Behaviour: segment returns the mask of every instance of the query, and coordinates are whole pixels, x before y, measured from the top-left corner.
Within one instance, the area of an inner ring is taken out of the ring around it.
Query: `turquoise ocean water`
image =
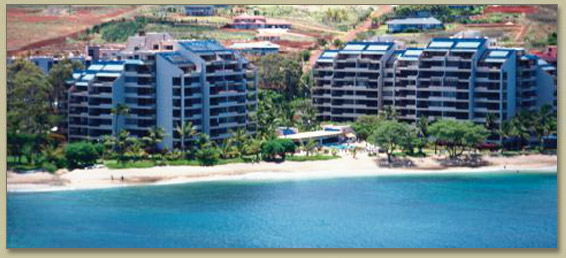
[[[233,247],[360,247],[364,248],[383,247],[464,247],[524,247],[557,248],[557,174],[511,174],[487,173],[467,175],[444,175],[394,176],[276,181],[223,181],[157,186],[134,187],[96,190],[41,193],[9,193],[7,200],[7,248],[30,247]]]

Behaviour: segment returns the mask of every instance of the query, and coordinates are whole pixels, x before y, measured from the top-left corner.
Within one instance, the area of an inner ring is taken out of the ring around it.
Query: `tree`
[[[227,159],[238,156],[238,151],[234,145],[233,145],[231,140],[229,139],[225,139],[220,147],[220,155],[223,159]]]
[[[498,127],[497,117],[492,113],[488,113],[486,116],[484,125],[486,129],[490,132],[490,136],[496,135],[499,129]]]
[[[295,152],[297,147],[296,145],[292,140],[288,139],[279,139],[280,142],[284,150],[282,159],[283,157],[284,161],[287,153],[289,153],[292,157]]]
[[[304,131],[311,131],[316,130],[319,126],[317,119],[317,109],[312,105],[312,101],[309,99],[296,99],[290,103],[291,107],[295,111],[295,115],[299,130]]]
[[[111,114],[113,114],[115,118],[114,129],[114,133],[117,138],[118,132],[118,125],[120,117],[128,115],[130,111],[129,107],[122,103],[118,103],[115,107],[111,109]]]
[[[343,47],[344,43],[343,41],[337,38],[335,40],[334,38],[333,45],[336,49],[339,49]]]
[[[186,152],[185,139],[187,138],[192,139],[198,134],[197,127],[192,124],[192,122],[188,121],[186,123],[182,123],[175,128],[176,132],[180,135],[181,141],[181,150],[184,158],[186,158]],[[193,156],[193,149],[191,144],[189,154],[189,156]]]
[[[422,149],[421,138],[418,137],[418,130],[415,126],[407,125],[405,131],[404,129],[403,133],[406,134],[401,137],[402,141],[400,145],[404,152],[412,155],[414,152],[414,148],[415,146],[419,147],[420,151]]]
[[[280,155],[283,159],[285,151],[285,147],[282,144],[278,139],[272,139],[274,140],[269,140],[263,143],[261,147],[261,152],[264,157],[268,160],[274,160],[276,156]]]
[[[69,143],[65,148],[65,157],[67,161],[67,165],[69,169],[82,168],[89,166],[94,165],[99,157],[95,145],[89,142],[75,142],[73,143]]]
[[[555,119],[556,121],[556,115],[552,110],[552,106],[547,104],[542,106],[537,112],[535,117],[535,121],[533,124],[533,128],[539,144],[539,150],[543,150],[544,145],[543,144],[543,138],[550,135],[556,131],[556,124]]]
[[[201,165],[206,166],[211,166],[217,164],[220,156],[220,152],[217,147],[213,145],[213,144],[210,140],[209,136],[201,133],[197,138],[197,144],[200,146],[195,155]]]
[[[298,97],[310,98],[312,93],[311,91],[313,87],[315,81],[312,73],[310,70],[306,70],[300,77],[298,93],[297,92]]]
[[[408,125],[394,120],[387,120],[380,123],[377,127],[372,133],[368,139],[371,143],[380,147],[384,149],[388,159],[388,163],[392,163],[392,156],[393,152],[397,149],[403,144],[407,142],[406,138],[410,129]]]
[[[310,58],[311,54],[309,50],[305,50],[301,51],[301,60],[304,62],[308,62]]]
[[[49,99],[50,103],[54,103],[53,107],[57,110],[52,111],[60,115],[61,121],[66,122],[66,110],[61,110],[64,106],[63,103],[67,102],[67,81],[71,78],[74,71],[80,69],[84,69],[84,65],[80,62],[65,58],[66,59],[61,60],[51,68],[47,77],[48,82],[52,85],[52,90],[49,95]]]
[[[327,47],[325,46],[329,43],[328,42],[325,38],[317,38],[317,41],[318,45],[322,47],[322,48]]]
[[[211,146],[211,147],[204,149],[200,149],[196,152],[196,156],[199,162],[202,166],[212,166],[218,163],[220,154],[218,149],[215,147]]]
[[[157,153],[159,143],[162,142],[166,135],[165,131],[160,127],[155,127],[148,130],[148,136],[143,137],[142,139],[146,144],[149,148],[151,153],[153,154]]]
[[[229,140],[230,144],[234,146],[236,150],[236,157],[240,157],[244,154],[245,150],[245,146],[249,143],[249,136],[247,131],[243,128],[239,128],[235,131],[230,132],[232,136]]]
[[[285,102],[282,95],[270,90],[260,91],[259,96],[259,101],[257,111],[251,118],[257,125],[257,138],[263,140],[267,140],[275,138],[277,136],[276,131],[277,125],[282,124],[282,120],[280,114],[281,105]]]
[[[357,118],[357,119],[352,125],[352,127],[356,133],[358,138],[362,140],[366,140],[373,132],[377,127],[382,120],[380,117],[373,115],[365,115]]]
[[[429,124],[429,120],[427,116],[423,115],[421,115],[416,123],[416,126],[418,131],[418,135],[421,140],[420,141],[418,145],[419,147],[419,153],[423,154],[422,147],[423,147],[427,145],[429,135],[428,130]]]
[[[245,147],[245,151],[246,155],[254,155],[254,161],[259,161],[260,159],[259,155],[261,154],[261,148],[262,142],[263,141],[254,139],[247,145]]]
[[[290,105],[284,105],[281,110],[281,116],[283,123],[283,127],[284,125],[287,129],[294,126],[295,124],[295,108]]]
[[[380,110],[379,115],[380,118],[388,120],[396,120],[398,116],[397,112],[394,108],[394,107],[387,105],[389,106],[384,106],[382,110]]]
[[[309,139],[305,145],[304,144],[304,149],[306,153],[306,156],[308,156],[313,153],[316,149],[318,145],[316,141],[312,139]]]
[[[56,125],[57,121],[57,116],[53,111],[53,102],[50,102],[50,95],[53,91],[53,88],[46,78],[42,70],[31,62],[24,59],[18,59],[7,67],[7,126],[9,130],[20,133],[44,134]]]
[[[122,130],[115,139],[114,141],[115,151],[117,155],[118,162],[123,164],[126,160],[126,154],[132,150],[132,148],[134,148],[136,143],[138,142],[137,138],[130,136],[130,132],[126,130]]]
[[[464,151],[468,148],[473,148],[485,141],[489,133],[483,125],[477,125],[469,121],[461,121],[446,119],[441,119],[430,126],[430,133],[435,139],[443,144],[448,152],[450,158],[456,158],[463,154]]]
[[[258,68],[258,74],[259,88],[264,89],[269,89],[274,90],[282,94],[287,101],[291,100],[295,97],[299,96],[299,83],[302,72],[302,68],[299,55],[285,56],[274,54],[263,55],[259,60]]]
[[[520,143],[521,148],[523,151],[526,144],[527,144],[530,137],[533,133],[534,121],[535,113],[531,111],[523,110],[514,116],[511,121],[513,136],[518,138]]]

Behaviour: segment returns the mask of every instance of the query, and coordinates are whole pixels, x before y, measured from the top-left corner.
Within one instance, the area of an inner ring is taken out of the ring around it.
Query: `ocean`
[[[109,189],[34,193],[7,193],[7,248],[84,248],[88,247],[119,248],[319,248],[530,248],[557,248],[557,175],[553,173],[538,174],[532,173],[475,173],[451,175],[413,175],[362,177],[307,180],[275,180],[268,181],[236,180],[153,186],[141,186]]]

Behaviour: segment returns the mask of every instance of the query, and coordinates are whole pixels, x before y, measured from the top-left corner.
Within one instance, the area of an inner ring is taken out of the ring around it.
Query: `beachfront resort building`
[[[433,17],[428,17],[424,18],[413,18],[393,19],[387,22],[388,32],[391,33],[409,32],[433,30],[440,29],[440,30],[444,28],[443,23],[437,19]]]
[[[129,39],[126,49],[120,52],[120,60],[99,62],[91,65],[84,71],[76,71],[73,75],[73,81],[68,95],[69,99],[68,120],[69,128],[68,137],[69,141],[86,140],[98,140],[105,135],[113,135],[123,130],[127,130],[134,136],[141,137],[146,136],[151,128],[159,127],[165,130],[166,136],[161,144],[163,148],[172,149],[181,147],[181,138],[174,128],[186,122],[192,122],[198,131],[209,135],[212,141],[220,141],[231,136],[230,131],[242,128],[253,134],[255,128],[249,117],[250,113],[255,111],[257,104],[257,92],[256,71],[246,60],[235,51],[224,47],[216,41],[179,41],[171,39],[169,35],[161,33],[149,33],[145,35],[136,36]],[[130,111],[126,114],[114,115],[111,111],[120,104],[126,105]],[[186,139],[185,144],[190,144],[191,139]]]
[[[353,121],[358,117],[364,115],[377,115],[382,105],[383,94],[379,94],[383,84],[385,63],[389,60],[395,49],[395,44],[391,42],[350,42],[341,50],[326,50],[318,59],[313,70],[314,72],[315,84],[313,88],[313,105],[318,108],[320,120],[341,122],[346,121]]]
[[[328,50],[322,53],[315,64],[314,71],[315,84],[313,90],[313,104],[318,108],[320,121],[354,121],[358,116],[377,114],[384,106],[391,106],[396,110],[401,120],[414,122],[421,116],[467,120],[483,124],[488,114],[494,115],[499,122],[511,118],[514,114],[523,109],[533,110],[545,104],[552,104],[556,110],[556,69],[538,57],[525,53],[524,49],[490,47],[488,39],[483,38],[435,38],[424,48],[410,48],[396,51],[395,43],[371,42],[350,42],[341,50]]]

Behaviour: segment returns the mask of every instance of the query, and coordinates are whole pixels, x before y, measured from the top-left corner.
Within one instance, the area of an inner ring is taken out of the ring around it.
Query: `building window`
[[[154,50],[159,50],[159,45],[158,44],[154,44],[153,47]]]
[[[172,84],[175,86],[180,86],[181,84],[181,78],[179,77],[173,77],[172,80]]]
[[[133,77],[129,76],[125,78],[125,81],[128,82],[137,82],[137,77]]]

